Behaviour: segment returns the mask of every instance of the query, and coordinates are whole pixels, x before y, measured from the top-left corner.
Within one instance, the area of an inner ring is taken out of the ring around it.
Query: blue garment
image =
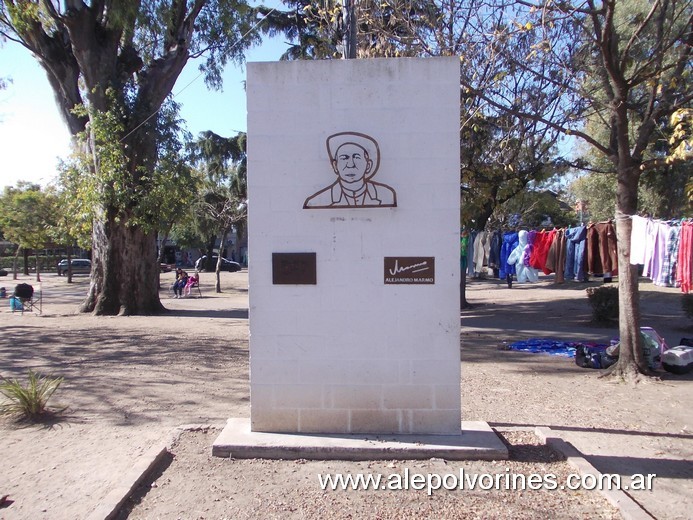
[[[467,275],[471,278],[474,274],[474,266],[473,262],[474,254],[474,242],[478,231],[472,230],[470,233],[468,242],[467,247]]]
[[[496,268],[500,267],[500,253],[502,242],[501,235],[500,231],[494,231],[491,238],[488,263],[489,267]]]
[[[575,357],[575,351],[578,343],[565,341],[559,339],[537,338],[532,338],[527,340],[515,342],[507,346],[507,350],[512,350],[533,353],[541,353],[565,357]]]
[[[585,225],[581,225],[577,227],[568,229],[565,234],[566,238],[566,255],[564,276],[565,280],[585,281],[584,262],[585,258],[587,229]]]
[[[507,260],[511,253],[519,244],[517,232],[507,232],[503,234],[503,240],[500,253],[500,270],[499,275],[501,279],[505,279],[508,274],[515,274],[515,264],[507,264]]]

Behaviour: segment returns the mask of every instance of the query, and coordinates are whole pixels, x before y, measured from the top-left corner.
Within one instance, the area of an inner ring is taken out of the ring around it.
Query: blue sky
[[[7,41],[0,48],[0,77],[12,79],[6,90],[0,90],[0,189],[8,185],[15,185],[20,179],[46,185],[55,177],[57,157],[66,157],[69,153],[69,134],[59,114],[52,92],[45,74],[31,54],[17,43]],[[189,61],[173,90],[176,101],[182,104],[181,114],[187,123],[187,128],[195,137],[200,131],[211,130],[222,136],[229,136],[246,129],[246,98],[244,87],[246,72],[245,67],[228,66],[224,74],[224,86],[221,92],[209,91],[198,71],[199,61]],[[260,47],[250,50],[246,56],[248,62],[278,60],[286,47],[282,39],[278,38],[266,42]]]

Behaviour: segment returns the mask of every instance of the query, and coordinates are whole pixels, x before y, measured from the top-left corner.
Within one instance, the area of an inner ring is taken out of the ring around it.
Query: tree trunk
[[[17,247],[13,261],[13,280],[17,280],[18,276],[17,275],[18,272],[17,267],[19,253],[22,247],[18,246]]]
[[[89,292],[80,309],[83,312],[91,312],[96,315],[150,315],[160,313],[165,310],[159,299],[158,288],[158,267],[156,263],[156,244],[154,232],[145,233],[139,226],[128,226],[126,221],[114,219],[115,212],[107,212],[107,219],[94,222],[92,244],[92,268]]]
[[[471,307],[471,306],[466,299],[466,280],[467,276],[466,273],[466,269],[463,269],[461,273],[460,290],[460,309],[467,309]]]
[[[219,251],[216,268],[216,272],[215,293],[221,293],[220,273],[221,269],[222,261],[222,254],[228,233],[228,230],[222,230]]]
[[[68,268],[66,276],[67,276],[67,282],[68,284],[72,283],[72,272],[71,268],[72,250],[72,246],[68,246],[67,249],[67,264]]]
[[[23,274],[27,276],[29,276],[29,259],[30,253],[28,249],[23,249]]]
[[[630,264],[631,239],[632,223],[631,217],[637,210],[637,190],[639,178],[639,173],[637,167],[628,168],[619,168],[618,177],[616,218],[617,249],[618,253],[619,307],[619,358],[617,363],[608,370],[607,375],[633,382],[637,381],[642,374],[649,374],[648,368],[644,360],[642,340],[640,336],[640,309],[637,266]]]
[[[34,250],[35,255],[36,269],[36,282],[41,282],[40,273],[40,261],[39,257],[38,250]]]

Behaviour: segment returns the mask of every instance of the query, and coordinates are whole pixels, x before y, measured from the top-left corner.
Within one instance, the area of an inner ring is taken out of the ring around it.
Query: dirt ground
[[[87,288],[86,276],[69,285],[54,274],[42,275],[43,314],[11,313],[7,301],[0,301],[0,375],[23,378],[29,369],[66,378],[51,404],[68,406],[68,411],[52,422],[28,426],[0,420],[0,496],[10,495],[0,509],[0,519],[71,519],[88,517],[142,454],[171,436],[173,428],[186,424],[206,424],[212,427],[184,433],[172,448],[172,457],[122,515],[131,518],[537,518],[618,518],[616,511],[596,492],[494,492],[440,491],[429,497],[425,491],[360,492],[321,491],[316,473],[357,471],[401,474],[404,468],[421,473],[457,473],[461,467],[469,473],[566,473],[572,470],[525,429],[547,425],[580,450],[599,471],[627,476],[637,473],[657,473],[653,491],[629,492],[648,512],[658,519],[689,519],[693,503],[693,374],[677,376],[661,371],[661,379],[633,387],[597,378],[599,371],[578,368],[571,359],[503,350],[512,341],[537,337],[606,342],[617,335],[616,328],[592,327],[584,284],[553,285],[548,279],[532,285],[514,284],[512,289],[497,281],[469,281],[467,297],[474,307],[461,313],[462,419],[488,421],[511,446],[511,461],[455,463],[451,461],[311,462],[212,459],[211,443],[228,417],[249,417],[247,272],[222,274],[222,294],[213,293],[213,274],[202,273],[202,298],[172,299],[167,290],[172,273],[163,275],[162,301],[171,312],[157,317],[96,317],[74,313]],[[671,347],[693,332],[681,309],[679,290],[659,288],[643,280],[641,287],[642,324],[657,329]],[[7,277],[0,284],[12,288],[16,282]],[[38,285],[31,277],[20,277],[22,281]]]

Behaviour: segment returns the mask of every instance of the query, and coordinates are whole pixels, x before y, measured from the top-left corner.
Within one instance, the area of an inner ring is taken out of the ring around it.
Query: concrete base
[[[254,432],[250,431],[250,419],[231,418],[213,444],[212,453],[216,457],[284,459],[343,460],[363,460],[418,459],[441,458],[449,460],[508,460],[508,449],[498,436],[485,422],[463,420],[460,435],[363,435],[297,434]]]

